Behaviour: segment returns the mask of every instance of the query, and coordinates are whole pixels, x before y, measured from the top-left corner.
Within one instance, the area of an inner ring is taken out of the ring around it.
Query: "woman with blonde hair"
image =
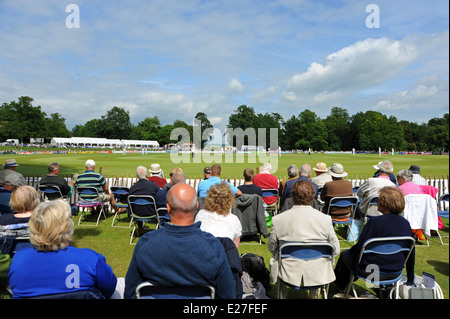
[[[88,293],[92,298],[110,298],[116,290],[117,279],[113,272],[111,267],[107,264],[104,256],[90,249],[84,248],[77,248],[70,246],[71,237],[74,230],[70,206],[66,201],[60,200],[47,202],[43,202],[34,210],[29,221],[30,239],[33,247],[19,250],[12,260],[8,276],[13,298],[34,298],[38,297],[45,298],[59,296],[70,296],[68,298],[85,298]],[[66,293],[79,293],[68,295]]]
[[[9,213],[5,214],[0,217],[0,225],[10,225],[15,224],[28,223],[33,211],[38,205],[40,203],[39,196],[37,192],[33,187],[26,185],[17,188],[12,192],[10,200],[9,205],[13,213]]]
[[[235,196],[228,184],[224,183],[220,183],[210,187],[207,193],[207,197],[205,199],[204,209],[202,209],[196,214],[195,222],[201,221],[201,225],[200,228],[204,231],[208,232],[218,238],[223,237],[230,238],[235,244],[238,249],[242,232],[242,226],[237,216],[231,213],[231,210],[236,204]]]

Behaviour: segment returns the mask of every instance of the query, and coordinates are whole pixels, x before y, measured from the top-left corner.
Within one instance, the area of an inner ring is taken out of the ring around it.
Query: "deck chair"
[[[408,220],[410,224],[412,229],[418,230],[422,230],[425,236],[426,242],[426,246],[429,246],[428,238],[431,236],[431,230],[436,231],[442,245],[444,244],[440,235],[438,231],[438,225],[437,204],[436,200],[427,194],[409,194],[405,196],[405,208],[402,214],[404,218]]]
[[[120,208],[128,208],[128,206],[127,197],[129,192],[129,188],[124,186],[111,186],[110,189],[115,199],[115,206],[119,208],[119,210],[116,210],[111,226],[113,227],[122,228],[129,228],[131,227],[131,223],[127,226],[119,226],[115,225],[115,221],[118,216],[120,220],[120,214],[128,214],[127,210],[125,210],[121,213],[119,212]]]
[[[351,213],[349,219],[344,221],[332,220],[333,225],[347,225],[348,228],[352,236],[354,244],[355,242],[356,244],[356,239],[352,231],[352,225],[358,201],[358,198],[354,196],[343,196],[341,197],[335,197],[331,198],[328,207],[326,214],[330,215],[331,210],[336,207],[341,208],[350,207],[351,209]]]
[[[134,226],[131,235],[130,241],[130,245],[134,244],[133,243],[134,235],[139,222],[142,222],[144,225],[150,221],[156,219],[156,229],[159,229],[160,222],[155,200],[153,196],[149,195],[129,195],[127,199],[128,201],[128,208],[130,211],[130,215],[132,219],[130,223],[134,222]],[[141,215],[138,213],[139,209],[146,209],[150,211],[150,215]]]
[[[396,299],[399,299],[399,291],[398,286],[402,278],[402,272],[406,265],[408,259],[415,246],[415,241],[413,237],[403,236],[397,237],[389,237],[373,238],[366,241],[363,245],[357,263],[358,274],[351,273],[349,284],[346,289],[345,298],[348,298],[351,289],[352,290],[356,299],[357,295],[353,284],[354,280],[360,278],[376,287],[383,285],[396,285]],[[362,259],[365,254],[393,255],[401,252],[405,253],[405,262],[402,268],[395,271],[384,271],[382,265],[379,266],[380,271],[367,272],[359,267]]]
[[[330,260],[331,266],[334,262],[335,248],[331,243],[325,242],[287,242],[281,246],[278,255],[278,268],[279,266],[278,274],[280,274],[283,259],[288,258],[293,258],[306,261],[311,260],[315,260],[321,258],[326,258]],[[317,286],[295,286],[284,282],[278,277],[277,281],[281,280],[277,285],[277,298],[282,300],[282,285],[286,285],[293,288],[302,290],[319,289],[323,290],[324,299],[327,299],[328,293],[329,282],[327,282]]]
[[[77,201],[76,206],[82,209],[78,222],[78,226],[98,226],[101,216],[103,216],[105,220],[107,219],[104,207],[104,202],[95,199],[100,195],[98,189],[95,187],[89,187],[81,186],[76,188],[77,192],[81,198],[81,199]],[[86,208],[94,210],[99,208],[100,206],[100,210],[98,214],[97,220],[95,225],[89,224],[81,224],[83,216],[87,218],[86,212]],[[94,199],[89,199],[89,197],[93,198]],[[88,197],[83,197],[87,195]]]
[[[153,284],[147,281],[142,283],[137,286],[135,294],[136,299],[215,299],[215,291],[214,287],[208,285],[188,286],[162,286]]]
[[[40,193],[43,200],[50,200],[63,199],[65,198],[62,193],[59,187],[55,185],[39,185],[38,189]]]

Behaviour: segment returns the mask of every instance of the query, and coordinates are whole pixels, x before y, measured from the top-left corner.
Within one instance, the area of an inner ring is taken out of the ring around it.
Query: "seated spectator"
[[[372,197],[377,196],[381,188],[388,186],[396,186],[391,180],[389,176],[393,173],[393,166],[389,159],[381,162],[377,167],[379,173],[377,177],[368,178],[362,185],[358,188],[357,195],[361,200],[360,204],[357,210],[359,215],[365,216],[369,207],[369,203]],[[377,214],[372,215],[379,215],[379,213],[375,213]]]
[[[19,177],[18,177],[14,175],[9,175],[4,182],[2,186],[0,186],[0,219],[3,214],[13,213],[13,212],[10,207],[10,202],[11,194],[16,188],[20,186],[20,182]]]
[[[186,176],[181,172],[175,172],[171,177],[170,182],[170,186],[168,190],[162,189],[158,190],[158,191],[155,198],[157,206],[158,209],[164,207],[166,207],[167,201],[167,193],[170,188],[179,183],[186,183]],[[160,215],[160,217],[165,217],[169,218],[169,216],[164,215]]]
[[[414,236],[408,221],[400,215],[403,211],[405,207],[405,201],[404,196],[400,189],[394,186],[388,186],[383,188],[379,191],[378,208],[382,215],[369,219],[362,230],[358,241],[354,246],[347,250],[342,251],[335,268],[336,279],[336,283],[340,291],[344,291],[349,283],[351,272],[355,274],[360,270],[364,271],[368,265],[377,265],[380,271],[402,269],[405,262],[405,256],[403,252],[393,255],[380,256],[380,255],[365,254],[361,262],[360,269],[356,269],[356,265],[362,248],[363,243],[370,239],[379,237]],[[407,262],[406,268],[407,276],[407,284],[412,284],[414,279],[414,271],[415,255],[413,250]]]
[[[150,172],[151,176],[146,178],[150,181],[152,181],[154,182],[162,189],[167,182],[167,181],[164,177],[162,170],[159,164],[155,163],[156,164],[151,164]]]
[[[271,174],[272,169],[272,165],[269,163],[264,163],[261,169],[261,173],[255,175],[253,179],[253,184],[259,186],[262,190],[267,189],[274,189],[278,190],[279,183],[277,177]],[[276,202],[277,200],[277,196],[270,196],[266,197],[263,197],[263,201],[268,205],[270,205]]]
[[[10,202],[10,207],[13,213],[5,214],[0,217],[0,225],[8,225],[17,224],[28,223],[29,220],[33,211],[38,205],[40,203],[39,196],[37,192],[33,187],[26,185],[19,187],[12,192]]]
[[[104,202],[110,202],[112,207],[115,207],[115,203],[114,196],[110,193],[109,188],[103,175],[95,172],[95,168],[96,164],[94,160],[88,159],[85,164],[86,171],[78,175],[75,182],[75,187],[94,187],[99,191],[99,196],[97,197],[94,195],[80,195],[80,200],[88,200],[92,201],[92,200]]]
[[[416,165],[411,165],[409,169],[413,174],[413,177],[412,182],[418,185],[428,185],[428,184],[425,178],[423,178],[420,174],[420,166]]]
[[[221,183],[223,181],[220,179],[221,171],[221,166],[217,164],[214,164],[211,168],[211,175],[208,179],[200,181],[199,185],[198,186],[198,197],[206,197],[207,195],[207,191],[209,190],[210,186]],[[225,181],[230,187],[235,196],[239,196],[243,193],[238,188],[229,183],[230,182]]]
[[[397,180],[399,185],[398,188],[402,191],[404,196],[408,195],[409,194],[423,194],[423,192],[419,185],[413,183],[413,174],[411,170],[409,170],[403,169],[405,170],[400,170],[397,174]]]
[[[130,187],[129,191],[129,195],[148,195],[152,196],[156,201],[156,194],[160,189],[158,185],[154,182],[148,180],[147,175],[147,168],[143,166],[138,166],[136,170],[138,181]],[[146,206],[139,206],[137,205],[133,207],[133,212],[138,216],[142,216],[142,217],[155,215],[155,212],[150,207]],[[140,237],[144,233],[143,224],[142,222],[138,222],[138,233]]]
[[[310,181],[311,173],[311,166],[308,164],[303,164],[300,168],[299,176],[297,179],[291,180],[287,182],[283,193],[281,196],[281,206],[283,207],[285,200],[292,197],[291,190],[292,187],[295,182],[299,180],[304,180],[308,181],[312,183],[315,189],[315,199],[319,198],[318,197],[318,185]]]
[[[383,162],[379,162],[378,164],[373,166],[377,171],[374,173],[373,177],[377,178],[380,174],[381,173],[379,168],[380,166]],[[395,175],[391,172],[388,176],[392,183],[396,184],[397,183]]]
[[[258,186],[253,184],[254,172],[254,170],[250,168],[246,168],[243,173],[244,179],[244,184],[239,186],[238,185],[238,189],[243,193],[241,194],[257,194],[261,196],[262,196],[262,192],[261,187]]]
[[[321,211],[325,213],[329,210],[328,209],[330,201],[333,197],[344,197],[353,195],[353,191],[352,182],[342,179],[348,175],[344,170],[343,166],[338,163],[334,163],[328,170],[329,174],[332,178],[332,181],[325,183],[322,189],[320,196],[321,200],[325,203]],[[330,216],[331,216],[333,220],[341,221],[348,220],[351,214],[351,208],[349,207],[340,208],[336,207],[333,207],[330,212]]]
[[[299,171],[296,165],[294,164],[292,164],[288,166],[287,171],[288,178],[281,181],[280,180],[279,187],[279,196],[281,197],[283,193],[287,182],[298,178],[298,175]]]
[[[227,183],[212,185],[208,191],[208,195],[205,199],[205,207],[198,212],[195,218],[195,222],[201,221],[201,229],[213,235],[218,238],[223,237],[230,238],[235,244],[237,248],[239,248],[240,238],[242,234],[242,227],[238,217],[232,214],[231,211],[232,207],[236,206],[236,202],[235,197]]]
[[[64,178],[59,176],[60,170],[60,165],[55,162],[48,165],[48,169],[49,173],[40,180],[39,185],[46,186],[57,186],[60,190],[63,197],[70,197],[73,191],[74,187],[74,181],[67,182]],[[55,199],[59,198],[59,194],[50,194],[46,196],[50,199]]]
[[[292,187],[292,197],[294,206],[290,209],[273,217],[272,222],[272,227],[269,238],[268,247],[273,256],[270,261],[270,270],[272,282],[280,286],[281,282],[277,280],[278,276],[286,283],[298,286],[313,286],[331,282],[335,279],[333,268],[333,263],[323,258],[315,260],[306,261],[289,258],[283,260],[283,266],[279,274],[278,255],[280,246],[287,242],[328,242],[334,245],[336,257],[339,253],[340,249],[339,241],[337,237],[330,217],[311,207],[314,200],[315,193],[315,189],[312,183],[306,180],[297,180]],[[318,291],[312,293],[317,296]]]
[[[210,178],[212,174],[211,167],[208,166],[204,168],[203,172],[204,176],[204,180],[209,179],[209,176]]]
[[[16,161],[15,159],[7,159],[5,162],[4,166],[4,170],[0,171],[0,186],[2,186],[7,178],[7,177],[12,175],[16,177],[17,177],[17,182],[19,185],[17,186],[27,185],[27,183],[25,179],[21,173],[17,172],[17,168],[19,165]]]
[[[169,174],[169,179],[171,179],[174,174],[179,173],[183,173],[183,170],[180,168],[178,167],[176,167],[172,169]],[[168,191],[172,185],[170,181],[164,185],[163,190]]]
[[[314,168],[311,168],[316,172],[316,176],[313,178],[311,178],[311,181],[315,183],[319,188],[323,187],[325,183],[332,181],[332,176],[328,173],[328,169],[325,163],[321,162],[318,162]]]
[[[93,290],[97,291],[105,298],[111,297],[116,289],[117,279],[111,268],[106,262],[105,257],[90,249],[71,247],[70,243],[74,228],[69,204],[64,199],[41,203],[34,211],[29,222],[30,238],[33,248],[23,248],[15,254],[11,264],[8,276],[13,298],[27,298],[48,295]]]
[[[220,299],[235,299],[235,282],[223,247],[220,241],[212,235],[200,229],[200,223],[194,223],[194,216],[197,210],[198,204],[195,190],[188,184],[175,184],[169,191],[167,197],[167,206],[171,221],[155,231],[149,232],[142,236],[135,247],[125,280],[125,299],[135,298],[135,289],[141,282],[148,281],[157,285],[170,286],[212,285],[215,289],[216,297]]]

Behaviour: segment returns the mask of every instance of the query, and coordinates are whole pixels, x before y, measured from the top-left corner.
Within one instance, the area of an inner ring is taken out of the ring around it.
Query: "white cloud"
[[[242,84],[238,79],[235,78],[231,80],[228,85],[229,89],[232,91],[242,92],[244,88]]]
[[[282,95],[286,100],[300,102],[304,105],[311,103],[321,106],[328,106],[338,103],[346,98],[353,96],[361,89],[380,84],[393,78],[418,57],[414,46],[405,41],[397,41],[385,38],[380,39],[367,39],[344,48],[327,56],[324,63],[313,62],[305,73],[294,74],[286,84],[286,88]]]

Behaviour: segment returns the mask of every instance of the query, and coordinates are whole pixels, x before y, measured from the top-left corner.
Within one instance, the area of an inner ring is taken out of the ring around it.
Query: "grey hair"
[[[138,179],[145,179],[147,176],[147,168],[143,166],[138,166],[136,170],[136,172]]]
[[[179,183],[186,183],[186,178],[185,174],[180,172],[176,172],[171,176],[172,186]]]
[[[402,178],[404,178],[406,182],[407,181],[412,181],[413,179],[413,172],[408,169],[402,169],[404,170],[400,170],[397,174],[397,179]]]
[[[299,171],[296,165],[292,164],[290,165],[289,165],[287,169],[287,173],[289,177],[294,177],[298,175],[298,171]]]
[[[312,172],[311,166],[308,164],[303,164],[300,169],[300,175],[303,176],[309,177],[311,174],[311,170]]]

